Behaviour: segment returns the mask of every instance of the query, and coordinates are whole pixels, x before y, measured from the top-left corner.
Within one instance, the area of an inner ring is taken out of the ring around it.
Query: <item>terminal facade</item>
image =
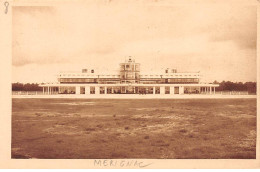
[[[39,85],[43,88],[43,94],[82,94],[86,95],[95,94],[170,94],[174,95],[181,94],[215,94],[215,87],[220,86],[216,84],[202,83],[200,82],[201,76],[199,72],[193,73],[178,73],[176,69],[171,69],[167,68],[164,72],[154,75],[143,75],[140,73],[141,67],[140,63],[136,63],[133,59],[130,58],[123,63],[120,63],[118,75],[110,75],[108,74],[104,75],[96,74],[94,69],[82,69],[82,73],[60,73],[58,76],[58,83],[46,84]]]

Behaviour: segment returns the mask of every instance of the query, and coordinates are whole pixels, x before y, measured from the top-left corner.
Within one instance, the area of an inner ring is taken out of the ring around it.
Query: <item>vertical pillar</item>
[[[80,86],[76,86],[76,94],[80,94]]]
[[[156,90],[154,86],[153,88],[153,94],[155,94],[155,90]]]
[[[172,85],[170,88],[170,94],[175,94],[174,91],[174,87]]]
[[[48,91],[48,96],[50,93],[49,86],[47,87]]]
[[[214,95],[215,93],[215,87],[213,87],[214,89]]]
[[[105,85],[104,90],[104,94],[107,94],[107,87]]]
[[[165,94],[165,86],[161,86],[160,89],[160,94]]]
[[[184,88],[185,87],[181,86],[179,88],[179,94],[184,94]]]
[[[210,94],[212,94],[212,87],[210,87]]]
[[[100,94],[100,87],[99,86],[95,86],[95,94]]]
[[[45,91],[43,86],[43,93],[44,95],[44,91]]]
[[[113,86],[112,88],[111,86],[112,91],[111,91],[113,95],[114,91]]]
[[[85,86],[85,94],[89,95],[90,93],[90,86]]]

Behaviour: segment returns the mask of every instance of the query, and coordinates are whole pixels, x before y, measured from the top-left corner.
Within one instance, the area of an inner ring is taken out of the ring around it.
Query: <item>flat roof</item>
[[[154,87],[153,86],[157,87],[164,86],[191,86],[196,87],[194,86],[201,87],[217,87],[220,85],[218,84],[203,83],[197,84],[139,84],[141,83],[127,84],[124,83],[120,84],[68,84],[51,83],[47,84],[44,84],[38,85],[42,87],[49,86],[55,87],[62,86],[93,86],[108,87],[115,86],[113,87],[126,86],[131,86],[135,87],[146,86]]]

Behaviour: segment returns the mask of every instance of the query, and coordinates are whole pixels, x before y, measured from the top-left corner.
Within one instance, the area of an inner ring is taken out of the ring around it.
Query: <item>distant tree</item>
[[[39,87],[39,84],[31,83],[33,84],[29,83],[25,84],[19,83],[12,83],[12,91],[41,91],[42,89],[43,88]]]
[[[219,84],[219,82],[215,80],[213,83],[214,84]]]
[[[23,89],[23,84],[21,83],[13,83],[12,86],[12,91],[22,91]]]
[[[212,82],[215,84],[219,84],[219,87],[216,87],[216,91],[247,91],[252,94],[256,94],[256,82],[248,82],[244,83],[240,82],[234,82],[236,83],[229,81],[223,81],[220,83],[216,81]]]
[[[256,93],[256,82],[246,82],[245,84],[249,93]]]

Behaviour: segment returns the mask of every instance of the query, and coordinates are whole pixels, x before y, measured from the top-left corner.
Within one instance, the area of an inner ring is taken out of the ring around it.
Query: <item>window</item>
[[[174,87],[174,94],[179,94],[179,87]]]
[[[155,94],[160,94],[160,87],[155,87]]]
[[[165,94],[170,94],[170,88],[171,87],[167,86],[165,88]]]
[[[85,87],[80,87],[80,94],[85,94]]]
[[[95,94],[95,87],[90,87],[90,94]]]
[[[92,68],[91,73],[94,73],[94,69],[93,70]]]
[[[100,87],[100,94],[105,94],[105,89],[107,88],[103,87]]]

